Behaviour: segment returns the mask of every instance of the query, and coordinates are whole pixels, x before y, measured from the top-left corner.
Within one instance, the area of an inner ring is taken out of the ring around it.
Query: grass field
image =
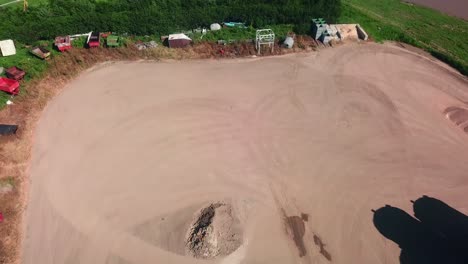
[[[404,42],[425,49],[436,57],[446,62],[457,69],[465,75],[468,75],[468,22],[442,13],[428,8],[402,2],[398,0],[342,0],[342,14],[339,21],[341,23],[360,23],[375,41],[394,40]]]
[[[32,79],[40,76],[46,70],[48,63],[34,56],[30,53],[28,48],[17,44],[16,48],[17,50],[17,54],[13,56],[3,57],[0,58],[0,66],[6,69],[10,67],[15,66],[19,67],[27,72],[25,79],[26,82]],[[10,95],[0,91],[0,109],[4,106],[6,101],[10,98]],[[20,88],[20,94],[26,92],[25,90]],[[1,75],[4,76],[5,72]]]

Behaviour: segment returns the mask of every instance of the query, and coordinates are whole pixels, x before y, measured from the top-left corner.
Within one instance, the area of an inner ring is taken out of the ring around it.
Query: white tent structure
[[[0,52],[2,55],[3,56],[8,56],[15,55],[16,53],[16,49],[13,40],[9,39],[10,40],[4,40],[0,41]]]
[[[275,33],[270,29],[261,29],[256,31],[256,48],[259,55],[260,55],[262,46],[267,45],[270,47],[272,53],[274,51]]]

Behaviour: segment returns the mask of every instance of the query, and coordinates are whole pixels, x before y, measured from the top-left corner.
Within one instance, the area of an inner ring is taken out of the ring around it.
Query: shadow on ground
[[[440,200],[426,196],[424,196],[414,201],[410,201],[413,203],[414,217],[400,209],[389,205],[374,211],[373,221],[376,228],[384,237],[397,243],[401,249],[400,260],[401,264],[437,264],[441,263],[454,264],[464,264],[468,263],[468,217]]]

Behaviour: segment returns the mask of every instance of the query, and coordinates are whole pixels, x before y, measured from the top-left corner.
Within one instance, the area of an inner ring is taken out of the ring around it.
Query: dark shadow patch
[[[321,255],[325,257],[327,260],[331,261],[332,259],[332,257],[330,253],[325,249],[325,245],[321,239],[320,237],[315,234],[314,233],[313,239],[314,237],[314,243],[318,246],[320,251],[319,251]]]
[[[286,223],[287,229],[292,237],[293,240],[296,246],[299,251],[299,256],[302,257],[306,255],[307,251],[304,243],[303,238],[305,234],[305,226],[304,222],[302,218],[298,216],[289,216],[291,217],[286,217],[285,221]]]
[[[309,216],[308,214],[302,213],[301,214],[301,218],[304,222],[308,222]]]
[[[468,263],[468,217],[439,200],[427,196],[423,196],[414,202],[413,208],[417,219],[400,209],[389,205],[374,211],[373,221],[376,228],[384,237],[397,243],[401,247],[400,263],[405,264],[427,264],[446,263],[457,264]]]

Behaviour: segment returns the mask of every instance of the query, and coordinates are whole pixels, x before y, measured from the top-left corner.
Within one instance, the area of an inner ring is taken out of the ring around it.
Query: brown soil
[[[45,264],[54,263],[200,263],[197,258],[176,256],[170,242],[164,247],[145,242],[130,231],[147,220],[166,215],[171,211],[191,204],[217,200],[227,196],[245,199],[250,211],[245,215],[247,232],[243,234],[244,241],[249,241],[248,250],[236,256],[236,262],[300,263],[294,242],[284,236],[284,219],[277,212],[278,207],[285,208],[289,216],[311,211],[303,239],[312,263],[328,263],[327,256],[338,263],[345,263],[351,259],[361,263],[385,263],[398,261],[399,247],[384,240],[371,223],[370,209],[389,203],[404,208],[407,201],[424,193],[438,197],[466,212],[466,171],[467,139],[458,129],[453,129],[440,114],[448,107],[467,100],[465,79],[435,63],[398,48],[372,44],[344,46],[309,55],[265,59],[171,63],[118,63],[112,66],[95,68],[69,85],[67,90],[49,105],[38,126],[31,170],[32,190],[26,221],[23,263]],[[156,49],[135,55],[132,51],[117,50],[72,51],[42,81],[29,84],[30,93],[0,113],[0,119],[21,125],[18,135],[2,143],[0,176],[15,176],[15,190],[3,205],[8,225],[1,225],[1,263],[19,263],[18,245],[22,241],[18,226],[25,201],[32,136],[36,121],[49,98],[56,94],[76,73],[100,61],[125,59],[192,58],[220,57],[216,51],[199,55],[192,48],[185,50]],[[177,228],[169,222],[169,231]]]
[[[57,57],[53,58],[48,62],[50,68],[42,79],[36,79],[28,83],[23,83],[21,89],[27,90],[27,93],[22,93],[14,99],[15,104],[4,108],[0,112],[0,120],[4,123],[20,125],[16,135],[10,136],[0,136],[0,180],[9,177],[13,177],[15,185],[14,191],[0,196],[0,212],[4,215],[5,221],[0,224],[0,263],[20,263],[21,225],[21,218],[26,207],[26,201],[28,193],[29,178],[27,171],[29,164],[34,129],[37,121],[43,109],[51,98],[61,91],[64,86],[79,73],[99,63],[126,60],[139,60],[144,59],[149,60],[172,59],[222,58],[227,56],[220,54],[218,45],[202,43],[185,49],[170,49],[162,47],[140,51],[132,47],[112,49],[99,48],[95,49],[73,49]],[[282,54],[302,51],[307,47],[313,48],[314,42],[304,41],[304,49],[285,50],[279,47],[274,54]],[[252,44],[245,44],[246,49],[242,49],[238,56],[250,56]],[[229,51],[239,50],[237,44],[223,47]]]
[[[451,121],[457,126],[461,128],[464,132],[468,133],[468,109],[460,107],[448,107],[444,112],[447,118]]]

